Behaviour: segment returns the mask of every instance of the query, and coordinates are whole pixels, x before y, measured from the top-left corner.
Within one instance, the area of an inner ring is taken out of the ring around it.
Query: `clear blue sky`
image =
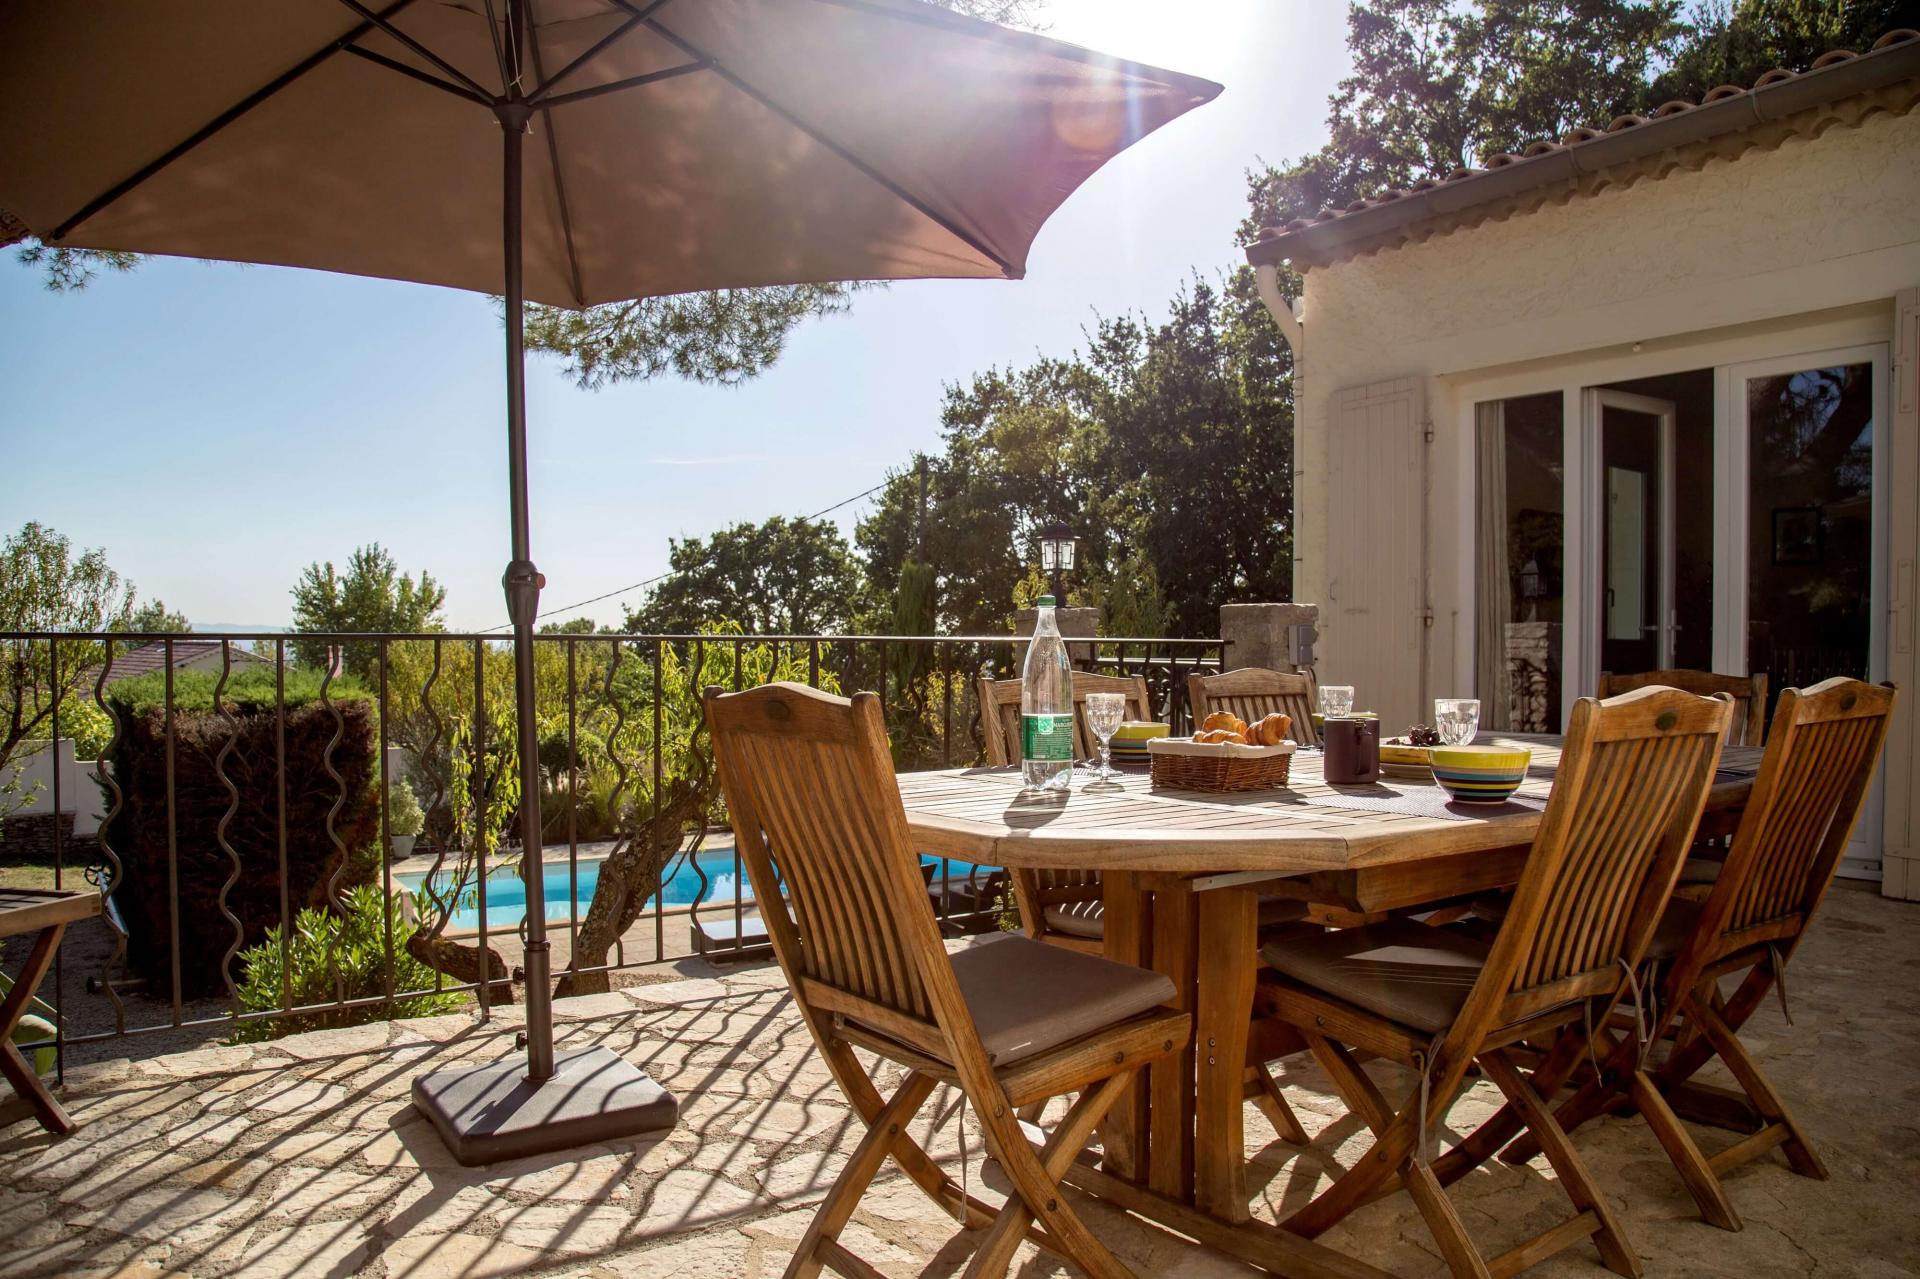
[[[500,320],[486,298],[456,291],[286,269],[154,259],[132,275],[103,277],[77,296],[45,293],[37,273],[0,260],[1,527],[38,519],[108,557],[140,589],[204,624],[286,625],[291,585],[305,565],[377,539],[411,572],[425,567],[448,586],[448,621],[461,630],[505,621],[498,580],[506,553]],[[581,392],[549,360],[536,359],[529,375],[534,556],[550,581],[544,603],[553,608],[650,576],[665,567],[668,537],[704,534],[735,521],[813,512],[875,484],[916,449],[936,447],[942,387],[986,368],[1074,348],[1095,311],[1157,314],[1192,269],[1211,275],[1237,262],[1232,233],[1244,211],[1244,171],[1258,159],[1287,160],[1323,141],[1326,97],[1347,67],[1344,4],[1309,0],[1050,0],[1049,35],[1221,81],[1224,94],[1123,154],[1073,196],[1036,241],[1026,281],[901,283],[860,297],[851,313],[804,327],[775,371],[734,391],[663,381]],[[620,620],[618,600],[585,611],[604,623]],[[865,503],[838,513],[848,535]]]

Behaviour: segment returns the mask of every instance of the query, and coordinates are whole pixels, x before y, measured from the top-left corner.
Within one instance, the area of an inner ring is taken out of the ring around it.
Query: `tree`
[[[1920,0],[1738,0],[1705,0],[1683,11],[1679,0],[1482,0],[1465,6],[1444,0],[1368,0],[1350,9],[1348,42],[1355,68],[1330,99],[1329,140],[1319,151],[1289,164],[1250,174],[1250,215],[1241,228],[1244,241],[1266,228],[1474,165],[1493,153],[1518,153],[1532,142],[1558,139],[1577,126],[1601,127],[1621,113],[1648,113],[1675,97],[1697,100],[1718,84],[1749,85],[1774,65],[1805,71],[1820,54],[1836,46],[1864,50],[1885,30],[1920,23]]]
[[[191,622],[184,614],[167,609],[163,600],[153,599],[135,608],[127,617],[124,629],[134,633],[189,633],[192,629]]]
[[[73,632],[73,638],[8,641],[1,657],[5,677],[0,679],[0,814],[32,797],[21,795],[17,771],[9,766],[21,742],[50,733],[56,704],[74,704],[78,692],[104,661],[104,647],[91,636],[110,629],[123,629],[132,609],[133,591],[110,566],[101,548],[86,549],[76,556],[68,538],[37,522],[28,522],[0,545],[0,632]]]
[[[1068,591],[1074,602],[1096,601],[1145,633],[1212,633],[1218,606],[1232,597],[1286,598],[1291,586],[1291,407],[1284,394],[1291,358],[1246,278],[1236,277],[1224,290],[1197,278],[1176,295],[1162,324],[1130,316],[1097,319],[1086,352],[978,375],[965,387],[949,387],[943,418],[944,452],[925,462],[927,515],[920,518],[921,469],[896,472],[856,536],[873,589],[882,599],[923,591],[908,571],[916,555],[938,570],[933,592],[942,628],[951,632],[1003,632],[1035,563],[1035,531],[1049,519],[1062,519],[1080,535],[1080,562]]]
[[[344,574],[339,573],[331,561],[310,564],[292,590],[294,631],[335,634],[432,632],[444,629],[443,609],[446,592],[424,569],[417,579],[400,572],[392,556],[376,542],[352,551]],[[345,669],[368,680],[375,678],[375,654],[370,644],[343,644]],[[324,665],[328,659],[329,640],[295,640],[292,645],[298,661],[310,665]]]
[[[732,623],[753,634],[847,633],[861,614],[862,586],[858,567],[834,525],[776,516],[760,524],[740,523],[704,539],[674,539],[670,544],[671,575],[625,618],[628,632],[642,634],[689,634],[709,623]]]

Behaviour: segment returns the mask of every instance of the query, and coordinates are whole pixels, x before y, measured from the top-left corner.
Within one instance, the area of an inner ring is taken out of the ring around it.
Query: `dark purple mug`
[[[1326,783],[1338,785],[1356,785],[1376,782],[1379,777],[1378,744],[1378,720],[1371,718],[1339,717],[1326,719],[1322,726],[1323,776]]]

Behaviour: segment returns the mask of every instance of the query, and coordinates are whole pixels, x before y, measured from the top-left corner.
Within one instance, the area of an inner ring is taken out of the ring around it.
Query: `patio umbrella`
[[[0,227],[11,220],[49,244],[298,266],[504,294],[511,557],[503,578],[514,641],[525,867],[539,867],[541,849],[532,647],[540,585],[528,533],[522,312],[525,299],[572,307],[687,291],[856,279],[1019,278],[1038,229],[1078,185],[1121,149],[1220,92],[1215,84],[950,14],[915,0],[383,0],[90,0],[10,0],[0,21]],[[527,1061],[416,1079],[415,1097],[463,1160],[481,1161],[640,1131],[672,1120],[673,1100],[605,1050],[555,1056],[541,875],[526,878]]]

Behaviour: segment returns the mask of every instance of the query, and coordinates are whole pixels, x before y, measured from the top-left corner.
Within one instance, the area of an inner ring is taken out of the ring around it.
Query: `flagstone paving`
[[[75,1069],[63,1094],[81,1129],[58,1141],[24,1121],[0,1129],[0,1276],[373,1276],[388,1279],[467,1279],[519,1273],[604,1279],[749,1279],[777,1275],[859,1134],[792,1009],[778,969],[760,965],[560,1003],[562,1045],[605,1044],[649,1071],[683,1098],[680,1124],[660,1140],[600,1146],[479,1169],[456,1166],[407,1099],[410,1079],[425,1070],[514,1053],[515,1009],[483,1025],[464,1015],[369,1026]],[[1792,971],[1792,1028],[1772,1004],[1756,1017],[1747,1036],[1820,1143],[1833,1177],[1824,1183],[1793,1177],[1777,1154],[1731,1174],[1728,1187],[1748,1226],[1737,1235],[1705,1227],[1639,1121],[1608,1119],[1576,1137],[1621,1212],[1649,1275],[1920,1277],[1920,909],[1845,888],[1834,893]],[[1292,1209],[1367,1143],[1314,1068],[1290,1059],[1283,1080],[1315,1141],[1307,1152],[1278,1143],[1255,1109],[1246,1112],[1258,1216]],[[953,1276],[973,1245],[904,1178],[891,1176],[865,1198],[844,1240],[888,1276]],[[1454,1188],[1461,1214],[1490,1253],[1557,1218],[1564,1204],[1543,1161],[1518,1169],[1494,1164]],[[1324,1241],[1403,1275],[1445,1273],[1416,1214],[1401,1196],[1363,1210]],[[1095,1226],[1140,1276],[1206,1276],[1252,1273],[1121,1213],[1081,1200]],[[985,1197],[997,1199],[999,1180],[952,1097],[938,1094],[917,1135],[953,1174]],[[1579,1247],[1528,1272],[1544,1276],[1604,1274],[1591,1252]],[[1493,1108],[1493,1088],[1480,1082],[1452,1110],[1456,1132]],[[1015,1270],[1025,1276],[1065,1273],[1061,1264],[1026,1248]],[[1383,1066],[1383,1084],[1406,1086]]]

